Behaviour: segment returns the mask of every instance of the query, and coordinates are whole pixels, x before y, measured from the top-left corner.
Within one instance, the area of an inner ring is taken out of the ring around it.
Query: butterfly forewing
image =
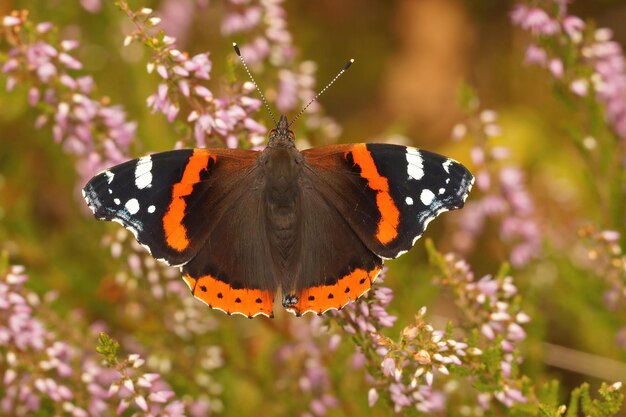
[[[473,183],[473,177],[465,167],[453,160],[440,155],[410,147],[387,144],[349,144],[310,149],[302,152],[309,169],[310,177],[316,189],[332,203],[370,250],[379,256],[386,259],[397,257],[409,250],[425,230],[429,222],[442,212],[462,207]]]
[[[154,257],[173,265],[180,265],[189,261],[197,252],[211,229],[215,226],[216,214],[221,207],[219,203],[232,194],[234,184],[247,184],[246,180],[254,166],[258,152],[238,150],[189,150],[185,149],[154,154],[120,164],[96,175],[83,189],[84,198],[97,219],[116,221],[132,232],[138,241],[148,249]]]

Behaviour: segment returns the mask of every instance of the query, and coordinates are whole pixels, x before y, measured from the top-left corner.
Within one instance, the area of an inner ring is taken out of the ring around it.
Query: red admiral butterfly
[[[299,151],[294,145],[294,135],[285,116],[281,116],[276,128],[270,132],[268,146],[262,151],[234,149],[184,149],[154,154],[120,164],[96,175],[83,189],[84,198],[97,219],[116,221],[132,232],[138,241],[157,259],[181,268],[184,280],[194,295],[210,307],[251,317],[261,314],[271,317],[276,293],[281,288],[283,307],[297,315],[309,312],[321,314],[330,309],[338,309],[366,293],[381,270],[384,260],[398,257],[408,251],[425,230],[429,222],[442,212],[461,208],[473,184],[473,176],[464,166],[443,156],[409,147],[387,144],[351,144],[328,146]]]

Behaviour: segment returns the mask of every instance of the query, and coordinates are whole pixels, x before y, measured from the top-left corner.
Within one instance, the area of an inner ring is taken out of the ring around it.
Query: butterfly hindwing
[[[276,277],[277,272],[273,262],[265,226],[264,203],[262,196],[264,180],[261,175],[252,177],[238,185],[232,184],[231,193],[223,198],[216,211],[207,206],[200,205],[195,209],[212,213],[215,218],[214,225],[207,235],[197,253],[182,269],[184,277],[194,295],[211,307],[219,309],[229,314],[238,313],[251,317],[261,314],[271,317],[274,299],[278,286]]]
[[[333,204],[371,251],[385,259],[395,258],[408,251],[425,230],[429,222],[442,212],[462,207],[473,183],[473,177],[465,167],[453,160],[440,155],[410,147],[387,144],[349,144],[308,149],[302,152],[309,169],[315,188],[325,195]]]
[[[197,252],[209,232],[214,226],[214,213],[223,199],[231,193],[233,184],[243,183],[254,169],[258,151],[230,150],[183,149],[160,153],[129,161],[106,170],[95,176],[83,189],[84,198],[97,219],[116,221],[132,232],[138,241],[149,250],[154,257],[173,265],[181,265],[189,261]]]
[[[348,222],[314,185],[310,180],[308,172],[304,170],[301,191],[302,206],[298,213],[300,221],[297,248],[294,252],[293,264],[287,268],[293,272],[294,280],[283,287],[283,306],[297,315],[309,312],[320,314],[330,309],[338,309],[357,299],[370,289],[372,283],[382,268],[382,259],[371,251],[351,228]]]
[[[272,315],[272,302],[279,288],[283,291],[283,306],[298,316],[306,312],[322,313],[332,308],[341,308],[351,300],[355,300],[369,289],[381,268],[382,260],[368,249],[333,206],[309,181],[305,173],[294,189],[293,198],[286,201],[269,197],[268,192],[273,183],[264,175],[249,181],[258,184],[241,195],[226,198],[229,203],[223,210],[226,214],[218,220],[194,258],[183,266],[184,277],[195,295],[211,307],[220,309],[228,313],[242,313],[248,316]]]

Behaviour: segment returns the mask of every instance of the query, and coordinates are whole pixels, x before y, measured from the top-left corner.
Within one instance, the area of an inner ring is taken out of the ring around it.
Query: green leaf
[[[565,417],[577,417],[580,398],[581,392],[581,388],[577,388],[572,391],[570,400],[568,408]]]
[[[110,337],[107,333],[101,332],[98,337],[97,345],[96,350],[99,354],[103,355],[105,362],[109,367],[113,367],[118,364],[118,359],[117,357],[119,352],[120,346],[118,342]]]

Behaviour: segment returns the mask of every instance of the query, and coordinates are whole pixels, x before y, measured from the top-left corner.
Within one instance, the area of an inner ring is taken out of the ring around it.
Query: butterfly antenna
[[[278,126],[274,115],[264,95],[261,91],[253,77],[242,55],[237,43],[233,42],[233,46],[236,53],[240,59],[250,79],[254,85],[261,98],[275,125]]]
[[[311,99],[297,115],[292,121],[289,125],[289,127],[305,112],[307,108],[321,96],[325,91],[331,87],[340,76],[347,71],[354,62],[354,59],[350,59],[339,72],[320,92],[315,95],[313,99]]]

